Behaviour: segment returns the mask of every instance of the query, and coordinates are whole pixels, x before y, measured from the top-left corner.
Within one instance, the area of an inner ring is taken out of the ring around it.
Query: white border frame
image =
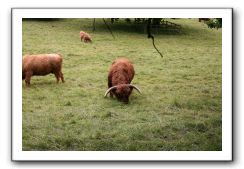
[[[99,9],[76,9],[78,8],[70,9],[20,9],[21,8],[12,9],[12,160],[15,161],[232,161],[232,9],[165,9],[156,8],[154,9],[125,9],[121,8]],[[22,151],[22,81],[21,77],[22,61],[22,18],[112,18],[110,17],[117,18],[171,18],[223,18],[222,21],[222,151]]]

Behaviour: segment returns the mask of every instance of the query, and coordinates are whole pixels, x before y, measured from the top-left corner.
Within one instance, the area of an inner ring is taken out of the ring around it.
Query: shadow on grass
[[[117,32],[132,33],[143,34],[147,35],[147,26],[146,24],[138,23],[132,23],[134,22],[129,23],[122,21],[116,22],[112,24],[111,23],[110,21],[107,21],[107,23],[110,27],[113,32]],[[176,31],[168,29],[151,29],[152,33],[155,35],[184,35],[195,34],[199,34],[203,31],[201,30],[207,27],[206,25],[202,23],[202,26],[199,26],[197,27],[193,25],[188,25],[190,24],[185,25],[180,22],[177,21],[176,23],[180,25],[181,27],[182,28],[178,30],[180,31]],[[97,21],[95,25],[96,30],[94,31],[108,32],[110,32],[109,31],[106,26],[102,21]],[[173,23],[175,22],[170,20]],[[91,27],[92,29],[92,24]]]
[[[126,23],[121,22],[120,23],[108,24],[110,27],[113,33],[115,32],[126,33],[134,33],[147,35],[147,28],[146,30],[147,25],[145,24]],[[165,35],[180,35],[182,34],[181,31],[177,32],[178,31],[173,31],[161,29],[152,29],[152,33],[156,35],[160,35],[158,34]],[[94,26],[96,27],[95,33],[96,31],[103,32],[110,32],[104,23],[98,23]]]

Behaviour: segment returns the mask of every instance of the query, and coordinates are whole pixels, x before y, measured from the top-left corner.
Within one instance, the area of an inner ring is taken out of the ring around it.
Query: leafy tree
[[[163,19],[164,18],[125,18],[125,21],[129,23],[131,23],[134,19],[134,23],[142,23],[147,24],[149,19],[151,19],[152,26],[153,25],[160,25],[160,24]],[[112,18],[110,19],[112,24],[120,20],[118,19],[120,18]]]
[[[213,28],[218,28],[216,29],[222,28],[222,18],[214,18],[212,19],[211,19],[205,22],[208,26],[208,27],[212,29]]]

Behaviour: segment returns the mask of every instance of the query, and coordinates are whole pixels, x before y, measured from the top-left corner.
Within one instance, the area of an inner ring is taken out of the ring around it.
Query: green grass
[[[183,31],[179,34],[171,34],[167,33],[155,34],[155,43],[165,57],[160,57],[153,47],[151,42],[143,31],[136,28],[131,25],[115,24],[111,27],[117,39],[113,38],[100,19],[96,21],[96,31],[92,33],[92,19],[61,19],[52,21],[23,20],[23,54],[58,53],[64,55],[63,68],[65,83],[56,84],[54,75],[40,77],[34,76],[31,81],[31,85],[28,89],[23,81],[22,85],[23,93],[23,150],[75,150],[80,151],[84,150],[99,151],[111,150],[116,151],[140,150],[147,151],[153,150],[158,151],[222,151],[222,145],[222,93],[221,46],[222,36],[221,29],[217,30],[208,29],[206,25],[194,19],[181,19],[172,21],[181,24]],[[107,80],[108,70],[113,60],[121,56],[126,57],[133,61],[136,73],[132,83],[141,88],[142,96],[135,91],[131,95],[129,104],[123,104],[115,99],[102,98],[107,88]],[[89,32],[93,38],[93,44],[81,43],[79,37],[80,29]]]

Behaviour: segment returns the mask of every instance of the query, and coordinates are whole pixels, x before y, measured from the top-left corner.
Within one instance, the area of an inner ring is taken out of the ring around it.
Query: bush
[[[213,28],[218,28],[216,29],[221,28],[222,28],[222,18],[213,18],[215,19],[211,19],[205,23],[209,26],[208,27],[212,29]]]

